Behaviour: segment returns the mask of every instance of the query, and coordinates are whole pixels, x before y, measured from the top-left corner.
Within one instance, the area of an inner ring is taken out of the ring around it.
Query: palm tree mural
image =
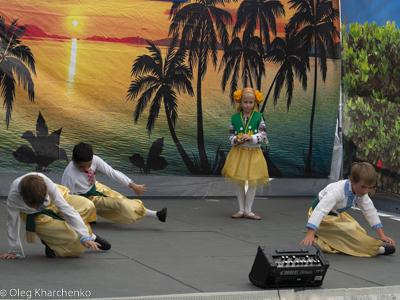
[[[237,11],[237,18],[232,35],[236,36],[244,26],[243,37],[244,42],[254,36],[257,28],[259,28],[259,37],[261,40],[262,46],[263,44],[268,52],[270,45],[270,30],[275,37],[277,32],[276,23],[276,18],[285,16],[285,12],[284,7],[279,0],[243,0],[241,3]],[[263,62],[260,61],[257,72],[257,89],[261,91],[261,81],[262,77],[265,73]],[[264,57],[264,47],[257,47],[260,56]]]
[[[27,164],[37,164],[36,171],[41,172],[49,172],[48,166],[56,160],[65,160],[68,164],[68,158],[64,149],[60,148],[60,137],[62,128],[53,132],[49,136],[48,132],[48,128],[44,119],[40,112],[36,124],[36,135],[30,131],[26,131],[21,138],[27,140],[33,148],[31,148],[27,145],[22,145],[15,151],[13,153],[14,158],[20,162]]]
[[[339,10],[333,7],[332,1],[326,0],[290,0],[287,2],[291,5],[290,9],[298,9],[289,21],[289,25],[292,29],[300,27],[299,35],[306,43],[309,52],[313,51],[315,56],[314,69],[314,87],[312,107],[310,122],[310,137],[308,153],[305,159],[304,177],[312,177],[314,172],[312,165],[313,126],[316,102],[317,80],[318,70],[317,66],[319,63],[323,81],[325,81],[327,72],[326,53],[326,49],[331,49],[334,44],[334,37],[339,37],[339,32],[334,23],[339,17]]]
[[[127,100],[135,100],[137,97],[137,104],[134,113],[134,122],[137,123],[144,110],[151,100],[150,110],[146,127],[150,134],[158,117],[160,108],[163,103],[171,136],[186,166],[191,174],[199,174],[200,171],[190,158],[179,141],[175,131],[175,125],[178,118],[177,108],[178,108],[177,92],[184,92],[194,97],[193,89],[190,81],[193,77],[191,70],[184,64],[186,57],[186,51],[181,49],[175,50],[178,44],[178,37],[176,34],[173,38],[164,61],[163,61],[160,49],[151,42],[146,42],[150,45],[146,48],[151,52],[151,55],[140,55],[134,62],[132,67],[131,76],[136,78],[132,81],[128,90]]]
[[[273,96],[274,106],[276,105],[282,89],[285,83],[286,88],[287,104],[287,110],[289,111],[293,95],[294,87],[294,80],[296,76],[301,83],[304,90],[307,88],[307,71],[309,68],[309,59],[307,49],[304,47],[305,43],[298,35],[298,28],[291,30],[286,24],[285,29],[285,38],[283,39],[278,37],[273,40],[270,51],[266,54],[265,59],[270,62],[281,65],[274,79],[266,96],[260,112],[263,112],[271,91],[275,87]]]
[[[260,46],[262,49],[261,39],[256,36],[249,38],[243,44],[239,37],[234,37],[224,54],[221,60],[219,71],[224,68],[221,85],[224,92],[228,81],[231,77],[230,88],[230,95],[231,103],[234,104],[233,94],[238,88],[239,77],[241,77],[243,87],[253,86],[253,76],[257,81],[257,71],[261,69],[263,74],[265,74],[263,59],[262,57],[256,49]]]
[[[180,49],[188,49],[189,54],[188,59],[189,66],[192,71],[197,66],[197,143],[202,174],[212,174],[211,165],[205,149],[203,123],[202,94],[202,82],[206,74],[209,61],[210,59],[215,69],[217,65],[217,57],[218,43],[220,43],[225,50],[228,45],[229,39],[228,26],[232,25],[232,17],[229,12],[217,7],[217,5],[223,5],[232,1],[230,0],[197,0],[196,3],[190,3],[186,4],[179,2],[174,2],[171,8],[170,13],[171,24],[169,30],[169,35],[174,35],[180,33],[181,38]]]
[[[34,84],[31,75],[32,72],[36,77],[35,62],[32,52],[29,47],[21,44],[21,37],[24,35],[27,25],[20,27],[17,23],[18,19],[13,21],[10,25],[6,25],[4,18],[0,15],[0,83],[1,95],[4,99],[3,105],[6,109],[6,125],[8,129],[11,118],[12,111],[15,98],[15,92],[16,84],[22,86],[24,90],[28,92],[29,100],[34,103]]]

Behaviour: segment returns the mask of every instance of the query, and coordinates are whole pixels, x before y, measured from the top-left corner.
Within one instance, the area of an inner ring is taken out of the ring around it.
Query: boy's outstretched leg
[[[382,255],[387,255],[394,254],[396,249],[395,248],[393,245],[387,244],[385,245],[381,245],[383,246],[379,247],[378,254],[380,255],[384,254]]]
[[[152,210],[146,209],[146,213],[145,217],[149,217],[157,219],[162,222],[166,222],[167,214],[167,208],[164,207],[164,208],[158,211],[154,211]]]
[[[159,211],[157,211],[157,214],[159,221],[164,222],[166,222],[167,214],[167,208],[165,207]]]
[[[94,203],[98,215],[104,218],[124,224],[133,224],[143,217],[151,217],[165,223],[167,215],[167,208],[164,208],[158,211],[154,211],[146,208],[140,199],[129,199],[121,194],[98,182],[96,184],[96,190],[107,196],[89,196],[89,199]]]

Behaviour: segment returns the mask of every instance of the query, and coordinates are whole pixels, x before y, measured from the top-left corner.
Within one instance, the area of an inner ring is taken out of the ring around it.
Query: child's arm
[[[7,234],[8,242],[10,246],[10,250],[6,253],[1,256],[1,258],[6,259],[24,258],[25,257],[20,238],[19,234],[21,221],[20,220],[20,213],[19,209],[14,208],[10,201],[14,198],[11,191],[7,201]]]
[[[382,227],[377,229],[376,230],[376,231],[379,237],[383,242],[387,242],[388,243],[391,245],[396,246],[395,242],[394,241],[394,240],[389,237],[385,236],[384,232]]]
[[[137,195],[143,194],[146,190],[145,188],[143,192],[144,185],[139,185],[133,184],[135,185],[131,186],[132,180],[120,171],[114,169],[103,160],[99,157],[94,155],[93,158],[92,162],[92,166],[94,166],[94,168],[99,170],[105,174],[109,177],[118,182],[133,189]]]
[[[308,228],[308,232],[305,238],[302,240],[300,244],[303,245],[311,245],[316,244],[315,235],[316,231],[314,229],[310,228]]]
[[[259,131],[252,135],[244,135],[243,138],[247,141],[248,141],[252,144],[259,144],[264,142],[268,144],[267,134],[266,131],[266,126],[263,117],[261,117],[261,121],[258,128],[257,127],[258,130]]]
[[[135,183],[128,177],[121,172],[116,170],[115,170],[103,160],[100,158],[96,156],[94,156],[92,165],[111,178],[120,183],[133,189],[134,190],[136,195],[140,195],[145,193],[147,189],[143,183],[143,185],[139,185]]]
[[[135,194],[139,196],[139,195],[143,194],[147,191],[147,187],[146,189],[145,184],[141,185],[139,185],[135,184],[132,180],[131,183],[130,182],[129,187],[133,189],[135,192]]]
[[[231,145],[244,144],[246,141],[246,139],[243,139],[243,134],[240,139],[236,134],[235,136],[235,130],[233,125],[231,122],[228,138],[229,142],[230,140]]]
[[[379,237],[383,242],[387,242],[391,245],[396,246],[395,242],[391,238],[386,236],[384,233],[380,219],[376,209],[373,203],[373,202],[368,195],[365,195],[357,201],[357,204],[366,218],[370,225],[371,225],[372,229],[376,231]]]
[[[66,221],[71,228],[76,231],[78,237],[82,244],[86,241],[92,240],[92,238],[88,231],[86,226],[81,216],[78,211],[65,200],[59,191],[57,185],[51,181],[48,177],[43,176],[47,187],[47,191],[55,206],[59,209],[63,216]]]
[[[64,173],[62,177],[61,185],[68,188],[70,190],[70,194],[73,195],[75,195],[76,194],[75,189],[74,180],[70,177],[72,176],[67,176],[64,171]]]
[[[300,244],[305,245],[309,245],[316,244],[315,235],[321,222],[328,214],[333,208],[336,202],[334,194],[330,193],[323,193],[322,196],[320,192],[319,196],[320,200],[312,212],[306,225],[308,231],[306,237],[302,240]]]

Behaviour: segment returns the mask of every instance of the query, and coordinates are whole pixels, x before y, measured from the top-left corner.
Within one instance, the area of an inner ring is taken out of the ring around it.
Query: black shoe
[[[88,223],[91,225],[96,224],[98,223],[95,221],[93,221]]]
[[[55,258],[56,256],[55,252],[49,247],[48,246],[43,240],[41,240],[42,244],[44,244],[46,246],[45,249],[45,253],[47,257],[51,258]]]
[[[162,210],[156,212],[156,213],[158,217],[161,222],[165,222],[166,221],[167,213],[167,208],[163,208]]]
[[[384,255],[389,255],[395,253],[395,247],[389,244],[387,245],[383,245],[383,246],[385,249]]]
[[[95,242],[96,242],[100,244],[99,249],[104,250],[109,250],[111,248],[111,244],[106,240],[97,235],[96,236]]]

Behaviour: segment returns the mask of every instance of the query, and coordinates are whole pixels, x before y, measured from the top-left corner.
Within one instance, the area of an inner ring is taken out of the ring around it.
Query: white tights
[[[249,214],[251,211],[255,196],[256,192],[256,187],[254,186],[248,187],[247,192],[247,194],[245,190],[245,186],[239,185],[237,185],[237,195],[239,206],[239,210],[244,212],[244,214]]]

